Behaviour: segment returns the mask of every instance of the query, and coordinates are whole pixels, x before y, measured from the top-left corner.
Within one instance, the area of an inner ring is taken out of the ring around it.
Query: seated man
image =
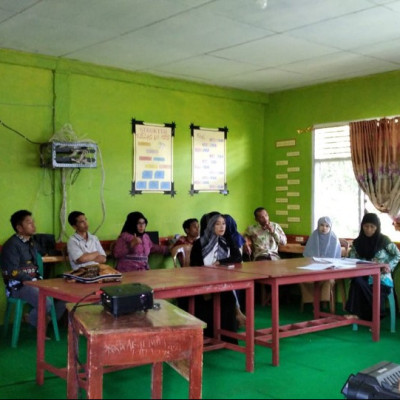
[[[42,279],[38,272],[37,260],[38,250],[37,246],[33,239],[36,229],[34,221],[32,217],[32,213],[26,210],[19,210],[11,216],[11,224],[15,232],[5,243],[2,248],[1,261],[1,266],[4,280],[6,287],[6,295],[9,297],[19,298],[26,301],[33,307],[28,315],[24,315],[25,322],[29,322],[32,326],[37,327],[38,302],[39,290],[37,287],[25,286],[23,282]],[[61,301],[55,301],[55,306],[57,319],[60,319],[64,312],[65,308],[65,303]],[[51,302],[47,298],[46,305],[47,314],[49,314],[51,309]]]
[[[287,244],[287,240],[286,236],[279,224],[270,221],[268,214],[264,207],[259,207],[254,212],[254,216],[257,223],[254,225],[248,227],[244,234],[246,242],[243,246],[243,252],[247,254],[248,258],[256,261],[259,260],[275,260],[280,259],[278,252],[278,246]]]
[[[195,218],[192,218],[185,220],[182,226],[184,231],[186,234],[186,236],[180,236],[174,244],[174,246],[185,244],[193,244],[195,240],[199,237],[199,223],[197,219]]]
[[[104,264],[106,261],[106,254],[100,243],[99,239],[96,236],[89,233],[89,226],[85,214],[79,211],[72,211],[68,217],[68,221],[75,230],[75,233],[69,239],[67,245],[68,255],[72,270],[76,270],[84,266],[98,264]]]
[[[171,253],[174,254],[178,248],[183,247],[185,255],[184,258],[181,253],[177,256],[181,266],[189,266],[190,262],[190,251],[192,246],[194,242],[199,236],[199,221],[195,218],[191,218],[186,220],[185,220],[182,226],[187,236],[180,236],[177,240],[173,245],[171,249]]]

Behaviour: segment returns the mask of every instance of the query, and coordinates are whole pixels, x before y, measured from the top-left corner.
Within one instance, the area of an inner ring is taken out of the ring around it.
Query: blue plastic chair
[[[387,298],[388,302],[389,302],[390,318],[390,329],[391,333],[395,333],[396,331],[396,308],[395,301],[394,290],[393,287]],[[353,324],[353,331],[357,331],[358,329],[358,324]]]
[[[8,327],[10,319],[12,307],[15,306],[14,320],[13,324],[11,346],[16,349],[18,341],[23,312],[24,307],[27,302],[21,299],[11,297],[7,297],[7,302],[5,316],[3,326],[3,336],[6,336],[8,331]],[[55,339],[60,342],[60,338],[57,320],[54,303],[54,299],[52,297],[48,297],[52,304],[50,313],[54,331]],[[37,261],[38,271],[41,276],[43,276],[43,263],[41,255],[37,252]]]

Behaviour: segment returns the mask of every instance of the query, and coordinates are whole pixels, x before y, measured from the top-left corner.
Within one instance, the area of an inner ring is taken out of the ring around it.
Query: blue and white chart
[[[134,160],[133,171],[132,194],[144,193],[148,192],[173,193],[173,144],[174,124],[169,125],[165,124],[164,126],[139,123],[135,121],[134,128]]]

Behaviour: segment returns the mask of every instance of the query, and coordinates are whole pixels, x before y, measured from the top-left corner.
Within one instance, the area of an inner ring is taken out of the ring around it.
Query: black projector
[[[351,374],[347,381],[343,387],[341,393],[345,395],[347,399],[400,399],[399,383],[400,379],[400,365],[385,361],[383,361],[375,365],[360,372],[356,375]]]
[[[101,288],[102,291],[101,298],[102,303],[105,309],[110,312],[116,317],[120,315],[129,314],[138,311],[145,311],[153,308],[153,289],[146,285],[139,283],[130,283],[128,284],[122,284],[113,286],[109,286]]]

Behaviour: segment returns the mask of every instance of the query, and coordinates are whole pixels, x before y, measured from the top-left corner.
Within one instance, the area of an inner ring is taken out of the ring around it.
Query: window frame
[[[316,164],[323,162],[332,162],[342,160],[351,160],[351,153],[349,158],[337,157],[339,158],[316,159],[316,141],[317,131],[320,130],[349,126],[349,123],[343,122],[342,123],[332,124],[317,125],[313,127],[312,132],[312,188],[311,205],[312,203],[311,218],[312,231],[316,228],[318,219],[322,215],[316,215],[316,197],[315,193],[316,187]],[[365,193],[358,187],[358,226],[357,231],[358,231],[365,211],[375,213],[380,217],[382,229],[381,232],[389,237],[393,242],[400,242],[400,232],[395,231],[391,224],[391,222],[386,214],[382,213],[375,209]],[[352,235],[340,235],[341,237],[345,237],[349,239],[353,239],[359,235],[358,234],[354,237],[349,237]]]

